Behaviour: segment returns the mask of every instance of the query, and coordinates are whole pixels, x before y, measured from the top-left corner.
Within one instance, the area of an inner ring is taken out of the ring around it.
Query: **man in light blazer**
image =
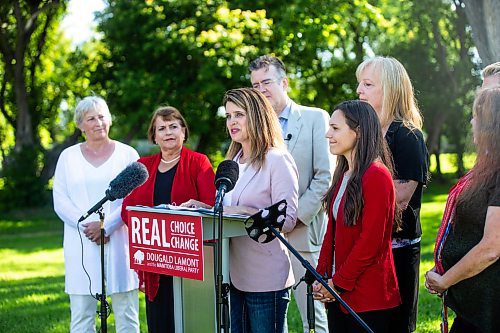
[[[299,199],[296,228],[287,234],[288,241],[312,266],[316,267],[327,224],[327,217],[321,206],[321,200],[329,187],[334,166],[333,157],[329,152],[329,145],[325,135],[329,125],[329,116],[327,112],[321,109],[298,105],[287,96],[288,82],[285,66],[281,60],[275,57],[264,55],[252,61],[249,67],[251,74],[251,82],[253,87],[261,92],[267,97],[274,109],[279,119],[284,140],[297,166],[299,177]],[[295,299],[300,312],[303,324],[304,332],[309,332],[307,317],[306,284],[302,282],[294,292]],[[324,305],[319,302],[315,301],[316,325],[316,332],[328,332],[328,325]],[[304,275],[305,270],[299,261],[291,254],[292,270],[297,283]]]

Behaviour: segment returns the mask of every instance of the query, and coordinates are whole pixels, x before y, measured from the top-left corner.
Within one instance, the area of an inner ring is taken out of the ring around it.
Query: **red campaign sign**
[[[133,269],[192,279],[203,280],[203,252],[202,217],[189,215],[167,214],[129,210],[129,234],[130,264]]]

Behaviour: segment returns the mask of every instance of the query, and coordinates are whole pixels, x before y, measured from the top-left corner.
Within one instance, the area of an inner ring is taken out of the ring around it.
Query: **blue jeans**
[[[231,320],[231,333],[287,333],[287,328],[286,321],[288,305],[290,301],[290,292],[289,288],[277,291],[263,292],[245,292],[237,289],[231,285],[230,294]]]

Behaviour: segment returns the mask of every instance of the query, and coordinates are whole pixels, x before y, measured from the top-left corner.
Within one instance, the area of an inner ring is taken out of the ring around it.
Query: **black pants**
[[[390,323],[390,328],[389,332],[394,333],[409,333],[416,330],[419,283],[419,272],[421,245],[419,243],[405,247],[393,249],[393,255],[402,303],[393,313]]]
[[[349,314],[345,314],[337,303],[331,303],[328,308],[327,313],[329,331],[337,333],[362,333],[366,332],[362,326]],[[389,320],[393,312],[393,309],[385,309],[387,310],[382,310],[363,312],[358,314],[369,327],[376,333],[388,333]]]
[[[149,301],[146,296],[146,312],[148,328],[148,333],[175,333],[174,310],[173,281],[172,276],[161,275],[160,277],[159,290],[153,302]]]
[[[454,321],[452,326],[450,330],[450,333],[483,333],[479,329],[461,317],[457,316]]]

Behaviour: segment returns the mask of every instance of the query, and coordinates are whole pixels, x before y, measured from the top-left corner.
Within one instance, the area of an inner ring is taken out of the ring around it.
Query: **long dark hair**
[[[465,188],[459,197],[457,205],[469,202],[481,191],[495,184],[496,178],[500,173],[500,86],[480,90],[475,99],[473,109],[473,113],[475,124],[475,133],[474,138],[477,154],[476,161],[471,173],[471,177],[469,185]]]
[[[350,129],[355,130],[358,134],[357,142],[354,148],[354,158],[352,168],[352,173],[346,187],[343,211],[344,224],[348,226],[355,225],[357,220],[360,218],[364,204],[362,188],[362,177],[367,169],[375,160],[379,160],[384,163],[392,174],[393,168],[392,158],[382,133],[381,125],[376,113],[370,104],[366,102],[358,100],[353,100],[340,103],[334,108],[334,112],[338,110],[342,112]],[[331,186],[323,199],[323,204],[326,209],[330,209],[334,193],[336,186],[348,169],[348,164],[347,159],[343,156],[337,156],[337,163]]]

